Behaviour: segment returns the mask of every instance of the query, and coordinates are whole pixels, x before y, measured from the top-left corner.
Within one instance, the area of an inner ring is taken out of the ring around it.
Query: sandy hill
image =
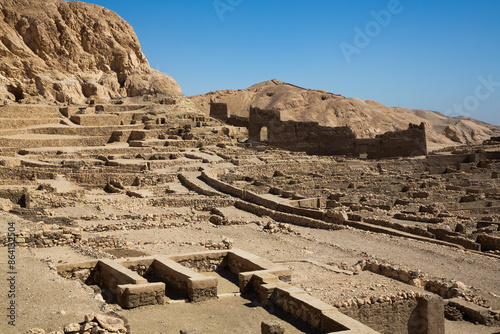
[[[132,27],[115,13],[99,6],[75,1],[45,0],[1,0],[0,5],[0,100],[10,100],[28,103],[52,101],[80,103],[88,97],[94,96],[105,99],[156,93],[182,94],[178,84],[170,77],[150,68],[147,59],[141,51],[140,45]]]
[[[250,105],[264,109],[282,110],[282,117],[287,120],[306,121],[316,121],[325,126],[350,126],[358,137],[371,137],[389,131],[406,129],[409,123],[419,124],[423,122],[428,125],[429,133],[429,145],[431,149],[452,145],[475,143],[480,142],[494,135],[500,128],[474,119],[461,117],[453,118],[433,111],[409,109],[396,107],[388,107],[377,102],[353,97],[348,98],[321,90],[306,89],[276,80],[270,80],[252,86],[246,89],[215,91],[202,95],[192,96],[191,100],[205,113],[209,113],[211,100],[227,103],[230,114],[241,116],[248,116]]]

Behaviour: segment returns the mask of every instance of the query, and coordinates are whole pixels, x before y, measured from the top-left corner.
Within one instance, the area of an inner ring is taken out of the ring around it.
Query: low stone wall
[[[157,282],[158,283],[138,284],[134,284],[118,285],[117,298],[117,302],[121,307],[129,309],[138,307],[143,306],[160,304],[164,304],[165,288],[165,283]]]
[[[224,207],[233,206],[236,201],[232,198],[226,198],[218,196],[208,197],[198,196],[191,196],[175,196],[160,198],[154,198],[149,201],[150,205],[154,206],[163,207],[189,207],[205,209],[204,208],[208,210],[213,207]]]
[[[110,260],[99,260],[96,266],[87,280],[87,284],[94,284],[107,289],[116,295],[118,291],[118,285],[127,284],[146,284],[147,280],[136,273]]]
[[[117,261],[105,260],[93,261],[70,265],[64,265],[57,267],[57,271],[62,277],[79,280],[90,285],[94,284],[107,289],[117,297],[119,305],[126,308],[162,303],[165,292],[165,282],[169,289],[174,289],[195,302],[217,297],[217,278],[203,275],[199,272],[220,270],[228,268],[235,274],[239,274],[240,284],[244,289],[255,272],[273,274],[277,278],[287,281],[291,280],[291,270],[241,250],[232,250],[230,251],[212,251],[197,253],[166,256],[145,257],[134,259],[126,259]],[[153,284],[148,282],[143,276],[162,281],[164,283]]]
[[[500,237],[498,236],[493,236],[485,234],[480,234],[479,236],[478,234],[476,241],[480,244],[481,244],[482,249],[486,251],[496,251],[500,250]]]
[[[197,272],[212,272],[224,269],[227,265],[227,259],[228,251],[210,251],[212,252],[195,253],[180,255],[169,256],[169,258],[184,266],[193,270]]]
[[[51,139],[46,137],[42,138],[36,137],[35,139],[32,134],[32,137],[20,138],[0,138],[0,147],[14,147],[20,149],[27,149],[47,147],[86,147],[103,146],[109,141],[109,137],[96,136],[94,137],[79,137],[62,139],[57,136],[53,136]]]
[[[430,238],[434,238],[435,236],[424,228],[423,227],[406,225],[392,222],[387,220],[371,218],[366,218],[362,220],[364,222],[375,225],[387,227],[401,231],[410,233]]]
[[[413,295],[406,298],[370,303],[356,304],[338,309],[312,297],[296,287],[291,286],[279,281],[268,274],[256,274],[251,283],[252,289],[258,291],[261,303],[273,307],[277,307],[319,329],[324,333],[343,331],[347,333],[387,333],[409,333],[414,334],[427,333],[444,334],[444,313],[443,300],[437,296],[427,295]]]
[[[488,326],[496,326],[500,325],[500,312],[491,310],[491,308],[487,308],[476,305],[457,298],[454,298],[446,301],[445,310],[446,317],[451,320],[455,321],[460,320],[464,320]]]
[[[262,304],[272,309],[277,307],[284,312],[305,322],[321,332],[326,333],[340,332],[345,333],[377,333],[376,331],[349,317],[339,312],[336,308],[321,301],[309,295],[302,290],[282,282],[274,275],[266,272],[262,273],[255,273],[249,284],[249,288],[256,292]]]
[[[290,224],[314,228],[334,230],[337,229],[342,229],[346,228],[341,225],[330,223],[324,221],[301,216],[272,210],[258,205],[247,202],[239,201],[235,202],[235,207],[246,211],[251,212],[260,216],[267,216],[277,221]]]
[[[473,240],[467,238],[459,235],[459,233],[454,232],[440,228],[429,226],[427,228],[418,226],[414,226],[397,223],[382,219],[370,218],[366,218],[362,221],[367,223],[380,226],[387,227],[400,231],[433,239],[441,240],[450,243],[454,244],[459,245],[467,249],[479,251],[481,250],[481,245]]]
[[[428,291],[447,299],[459,297],[466,301],[469,301],[479,305],[483,305],[485,301],[483,297],[474,294],[470,288],[466,286],[461,282],[457,281],[433,278],[429,278],[424,274],[418,270],[412,270],[405,268],[398,267],[385,263],[380,263],[374,259],[369,261],[363,261],[358,264],[360,269],[368,271],[394,279],[413,286],[421,287]]]
[[[145,105],[126,104],[122,105],[105,104],[105,105],[98,104],[94,107],[96,111],[100,111],[108,113],[123,112],[127,112],[139,110],[145,107]]]
[[[150,278],[154,280],[159,280],[167,284],[167,292],[174,292],[187,299],[194,302],[198,302],[217,297],[217,279],[214,277],[207,277],[189,268],[182,265],[166,256],[158,256],[154,257],[150,257],[133,259],[119,260],[119,263],[139,274]]]
[[[97,265],[98,260],[93,260],[95,261],[82,262],[75,264],[62,265],[57,267],[57,271],[59,275],[67,279],[77,280],[83,282],[87,282],[92,272]]]
[[[59,275],[65,278],[78,280],[90,285],[98,285],[100,288],[109,290],[116,298],[117,302],[121,307],[128,308],[133,308],[148,305],[163,304],[165,293],[165,284],[160,282],[156,283],[150,283],[144,278],[135,272],[114,261],[101,259],[99,260],[69,265],[58,266],[57,271]]]
[[[155,276],[165,282],[170,289],[172,287],[181,292],[188,297],[190,301],[198,302],[217,297],[217,279],[214,277],[207,277],[196,272],[166,257],[162,258],[160,257],[154,259],[153,264]]]
[[[121,124],[121,119],[118,115],[104,114],[98,114],[80,115],[76,114],[72,116],[71,115],[70,120],[75,123],[82,126],[115,126]]]
[[[202,179],[215,188],[247,201],[248,202],[236,201],[235,206],[239,208],[262,216],[266,215],[278,221],[303,226],[326,229],[335,229],[340,227],[335,225],[336,219],[327,216],[327,212],[298,207],[277,202],[254,193],[230,185],[217,179],[217,170],[202,172]]]
[[[133,308],[147,305],[164,304],[165,284],[160,282],[156,283],[150,283],[144,278],[135,272],[113,261],[101,259],[102,260],[81,263],[73,265],[64,265],[57,267],[58,274],[66,278],[79,280],[90,285],[98,285],[100,288],[109,290],[116,298],[118,304],[124,308]]]
[[[479,251],[481,251],[481,244],[462,236],[458,236],[446,235],[448,236],[444,236],[442,240],[448,242],[459,245],[463,246],[464,248]]]
[[[208,189],[203,188],[190,180],[189,178],[184,175],[184,174],[181,173],[177,175],[181,183],[189,189],[191,189],[200,194],[207,196],[217,196],[222,195],[216,191],[212,191]]]
[[[119,248],[124,246],[124,242],[120,238],[111,236],[96,237],[86,238],[82,238],[82,232],[78,229],[73,229],[62,228],[55,230],[41,230],[33,232],[26,230],[16,232],[16,245],[20,247],[26,247],[43,248],[78,244],[91,247],[96,249],[101,248]],[[5,233],[0,236],[0,245],[6,246],[8,242],[7,236]]]
[[[0,192],[0,198],[8,199],[9,200],[14,204],[19,204],[23,206],[25,206],[23,202],[23,197],[25,197],[28,191],[27,189],[19,188],[17,189],[1,189]]]
[[[384,334],[401,333],[415,334],[426,333],[444,333],[444,304],[442,299],[436,296],[427,295],[422,297],[413,298],[401,300],[389,303],[383,303],[367,304],[360,306],[353,306],[339,309],[342,313]]]

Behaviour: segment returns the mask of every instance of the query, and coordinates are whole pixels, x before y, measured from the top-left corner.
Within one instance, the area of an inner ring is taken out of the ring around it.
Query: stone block
[[[165,288],[165,284],[161,282],[156,283],[118,285],[117,299],[118,303],[121,307],[129,309],[142,306],[149,305],[164,304]]]
[[[280,322],[276,321],[271,321],[269,322],[262,322],[261,325],[261,333],[264,334],[283,334],[285,333],[285,329],[281,324]]]
[[[412,313],[408,322],[408,334],[445,334],[444,317],[444,303],[442,298],[433,295],[429,295],[419,298],[417,306]]]

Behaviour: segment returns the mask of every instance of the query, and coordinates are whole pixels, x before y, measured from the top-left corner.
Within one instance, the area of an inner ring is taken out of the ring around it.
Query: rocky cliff
[[[139,42],[132,27],[115,13],[99,6],[75,1],[43,0],[0,0],[0,100],[9,100],[27,103],[35,103],[53,101],[76,103],[84,102],[88,97],[96,97],[106,99],[154,94],[182,94],[178,84],[171,78],[151,68],[141,50]]]
[[[354,131],[358,138],[369,138],[386,132],[407,129],[409,123],[418,124],[423,122],[427,125],[429,145],[429,149],[436,149],[444,146],[477,143],[496,135],[499,128],[470,118],[453,118],[437,112],[394,107],[388,107],[377,102],[352,97],[348,98],[321,90],[306,89],[276,80],[271,80],[254,85],[246,89],[217,91],[191,97],[192,101],[204,112],[208,114],[210,110],[210,101],[227,103],[230,115],[248,117],[250,106],[266,109],[281,110],[282,120],[307,121],[315,121],[324,126],[348,126]]]

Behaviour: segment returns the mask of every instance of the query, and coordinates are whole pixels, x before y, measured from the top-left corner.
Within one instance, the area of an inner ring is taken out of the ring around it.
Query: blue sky
[[[346,96],[378,101],[387,105],[440,111],[451,116],[465,115],[500,125],[500,1],[496,0],[383,0],[308,0],[275,1],[271,0],[182,0],[145,1],[89,0],[94,3],[115,11],[133,26],[140,40],[142,48],[152,67],[174,77],[186,95],[202,94],[213,90],[246,88],[256,83],[272,79],[277,79],[304,87],[325,90]]]

